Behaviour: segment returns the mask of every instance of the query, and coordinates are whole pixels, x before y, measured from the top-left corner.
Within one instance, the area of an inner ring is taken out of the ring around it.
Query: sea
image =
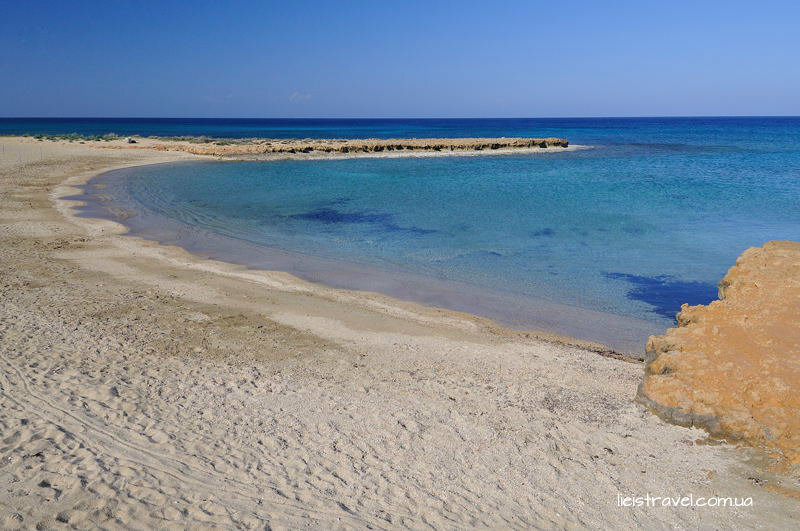
[[[107,172],[85,186],[83,215],[115,219],[129,227],[129,234],[185,247],[196,254],[257,268],[286,271],[310,281],[344,289],[372,291],[426,304],[476,314],[515,328],[541,330],[598,342],[620,352],[642,354],[647,336],[674,326],[681,304],[706,304],[717,298],[717,284],[745,249],[773,240],[800,240],[800,117],[681,117],[677,118],[418,119],[0,119],[0,134],[55,134],[301,138],[562,137],[582,149],[553,152],[459,156],[267,161],[196,161],[145,166]]]

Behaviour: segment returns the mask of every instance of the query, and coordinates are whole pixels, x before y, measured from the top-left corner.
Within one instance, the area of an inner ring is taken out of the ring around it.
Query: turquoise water
[[[178,244],[209,255],[261,267],[284,268],[313,280],[350,288],[369,289],[484,314],[516,326],[543,327],[604,342],[629,351],[647,335],[671,326],[682,303],[706,303],[716,297],[716,285],[743,249],[773,239],[800,239],[800,119],[640,119],[568,121],[565,127],[540,133],[568,137],[573,143],[592,145],[590,149],[544,154],[262,162],[204,162],[149,166],[106,176],[104,191],[137,215],[125,220],[135,233]],[[620,317],[599,330],[562,321],[593,319],[593,312]],[[547,319],[536,311],[548,303],[561,310]],[[286,252],[277,264],[268,259],[270,249]],[[402,288],[384,281],[393,276],[406,279]],[[312,267],[307,264],[319,260],[337,267]],[[511,137],[523,129],[510,127],[503,132]],[[343,274],[349,268],[366,274]]]

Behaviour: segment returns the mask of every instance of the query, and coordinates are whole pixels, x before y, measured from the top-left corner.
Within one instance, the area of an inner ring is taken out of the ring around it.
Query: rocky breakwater
[[[179,150],[201,155],[230,156],[247,155],[302,154],[361,154],[391,152],[471,152],[478,151],[565,148],[569,146],[568,140],[560,138],[427,138],[425,139],[314,139],[296,140],[252,139],[183,139],[179,141],[168,139],[160,139],[156,141],[140,142],[139,147],[167,150]]]
[[[800,242],[772,241],[762,247],[746,249],[719,285],[719,299],[706,306],[683,306],[677,317],[679,327],[668,330],[664,335],[651,337],[648,341],[645,374],[638,393],[638,399],[665,420],[683,425],[701,427],[714,435],[765,448],[796,463],[800,461]]]

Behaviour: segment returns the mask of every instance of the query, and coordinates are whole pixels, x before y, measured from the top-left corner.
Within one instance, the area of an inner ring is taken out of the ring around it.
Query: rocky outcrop
[[[496,150],[564,148],[569,146],[568,140],[560,138],[442,138],[420,139],[309,139],[301,140],[293,139],[285,140],[263,139],[204,139],[149,139],[145,142],[141,142],[141,147],[162,150],[176,150],[203,155],[230,156],[243,155],[294,154],[342,154],[396,152],[412,151],[425,152],[489,151]]]
[[[712,434],[766,448],[794,462],[800,462],[800,242],[772,241],[762,247],[746,249],[719,285],[719,299],[706,306],[691,306],[684,304],[677,318],[679,326],[648,340],[644,379],[639,388],[638,399],[665,420],[683,425],[702,427]]]

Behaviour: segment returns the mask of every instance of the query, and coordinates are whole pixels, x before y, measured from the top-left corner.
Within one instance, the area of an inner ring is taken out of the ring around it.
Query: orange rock
[[[665,420],[683,425],[701,427],[713,434],[776,450],[791,461],[800,462],[800,242],[770,241],[762,247],[746,249],[719,285],[719,299],[706,306],[683,306],[677,317],[679,327],[670,329],[663,335],[649,337],[644,379],[639,388],[638,399]]]

